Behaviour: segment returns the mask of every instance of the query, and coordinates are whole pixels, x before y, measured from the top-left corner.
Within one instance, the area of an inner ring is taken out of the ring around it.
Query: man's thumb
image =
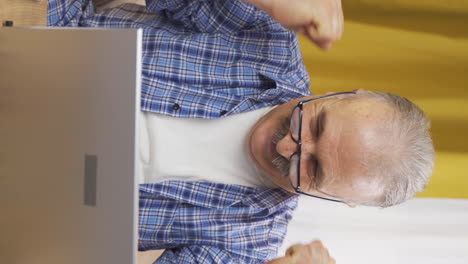
[[[319,30],[318,26],[312,23],[311,23],[304,27],[305,31],[305,35],[313,41],[316,45],[322,49],[327,50],[332,47],[332,40],[323,35],[323,33]]]

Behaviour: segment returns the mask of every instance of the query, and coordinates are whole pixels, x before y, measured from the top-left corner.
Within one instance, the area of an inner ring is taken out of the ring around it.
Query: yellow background
[[[370,90],[390,92],[404,96],[418,104],[426,113],[432,122],[432,135],[437,154],[435,171],[426,190],[417,196],[424,197],[468,198],[468,0],[343,0],[345,19],[345,32],[342,39],[328,52],[321,51],[305,38],[301,38],[301,45],[305,62],[311,78],[311,90],[315,95],[330,91],[336,92],[361,88]]]

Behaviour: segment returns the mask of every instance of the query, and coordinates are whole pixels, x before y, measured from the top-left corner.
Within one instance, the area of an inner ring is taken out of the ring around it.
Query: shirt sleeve
[[[80,25],[80,21],[84,18],[93,14],[94,12],[94,7],[91,0],[48,0],[48,26],[63,27],[76,27]]]
[[[193,245],[180,248],[168,249],[164,251],[164,253],[152,264],[210,264],[214,263],[219,264],[258,264],[266,262],[266,260],[262,260],[245,257],[241,256],[237,256],[233,255],[227,251],[215,247],[205,246]]]
[[[156,260],[156,264],[181,263],[214,263],[229,264],[233,263],[246,264],[263,263],[275,257],[282,243],[297,200],[295,195],[281,189],[259,189],[251,187],[203,182],[168,181],[168,182],[140,185],[138,228],[139,232],[138,249],[141,251],[157,249],[166,249],[162,256]]]
[[[193,32],[210,33],[222,33],[227,34],[245,30],[278,31],[283,31],[287,30],[261,10],[251,5],[238,0],[146,0],[146,7],[148,11],[163,15],[173,22],[180,23],[187,29]]]

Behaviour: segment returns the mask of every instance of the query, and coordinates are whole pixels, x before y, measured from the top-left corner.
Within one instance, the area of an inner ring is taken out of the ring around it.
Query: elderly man
[[[428,132],[429,124],[422,111],[406,99],[391,94],[361,91],[315,96],[310,95],[308,75],[303,64],[295,31],[305,34],[321,48],[328,49],[343,33],[343,20],[340,0],[251,0],[243,2],[236,0],[147,0],[147,7],[129,4],[97,14],[89,0],[49,0],[48,26],[76,26],[89,27],[142,28],[144,33],[141,114],[141,167],[139,241],[139,250],[167,249],[156,263],[262,263],[274,258],[282,242],[299,194],[354,205],[389,206],[403,202],[424,188],[432,171],[434,152]],[[277,259],[275,263],[310,260],[320,263],[333,262],[321,245],[315,241],[307,246],[295,246],[284,259]]]

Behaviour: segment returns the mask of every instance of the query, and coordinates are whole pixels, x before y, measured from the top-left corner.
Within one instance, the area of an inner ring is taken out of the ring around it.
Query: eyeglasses
[[[355,94],[355,92],[341,92],[339,93],[329,94],[306,100],[299,102],[294,108],[291,115],[290,129],[290,133],[293,141],[297,143],[297,148],[296,152],[291,155],[290,160],[290,169],[289,174],[290,182],[292,186],[297,193],[329,201],[338,202],[342,202],[344,201],[309,194],[302,191],[300,185],[300,169],[301,163],[302,133],[302,127],[303,107],[305,103],[315,100],[344,94]]]

